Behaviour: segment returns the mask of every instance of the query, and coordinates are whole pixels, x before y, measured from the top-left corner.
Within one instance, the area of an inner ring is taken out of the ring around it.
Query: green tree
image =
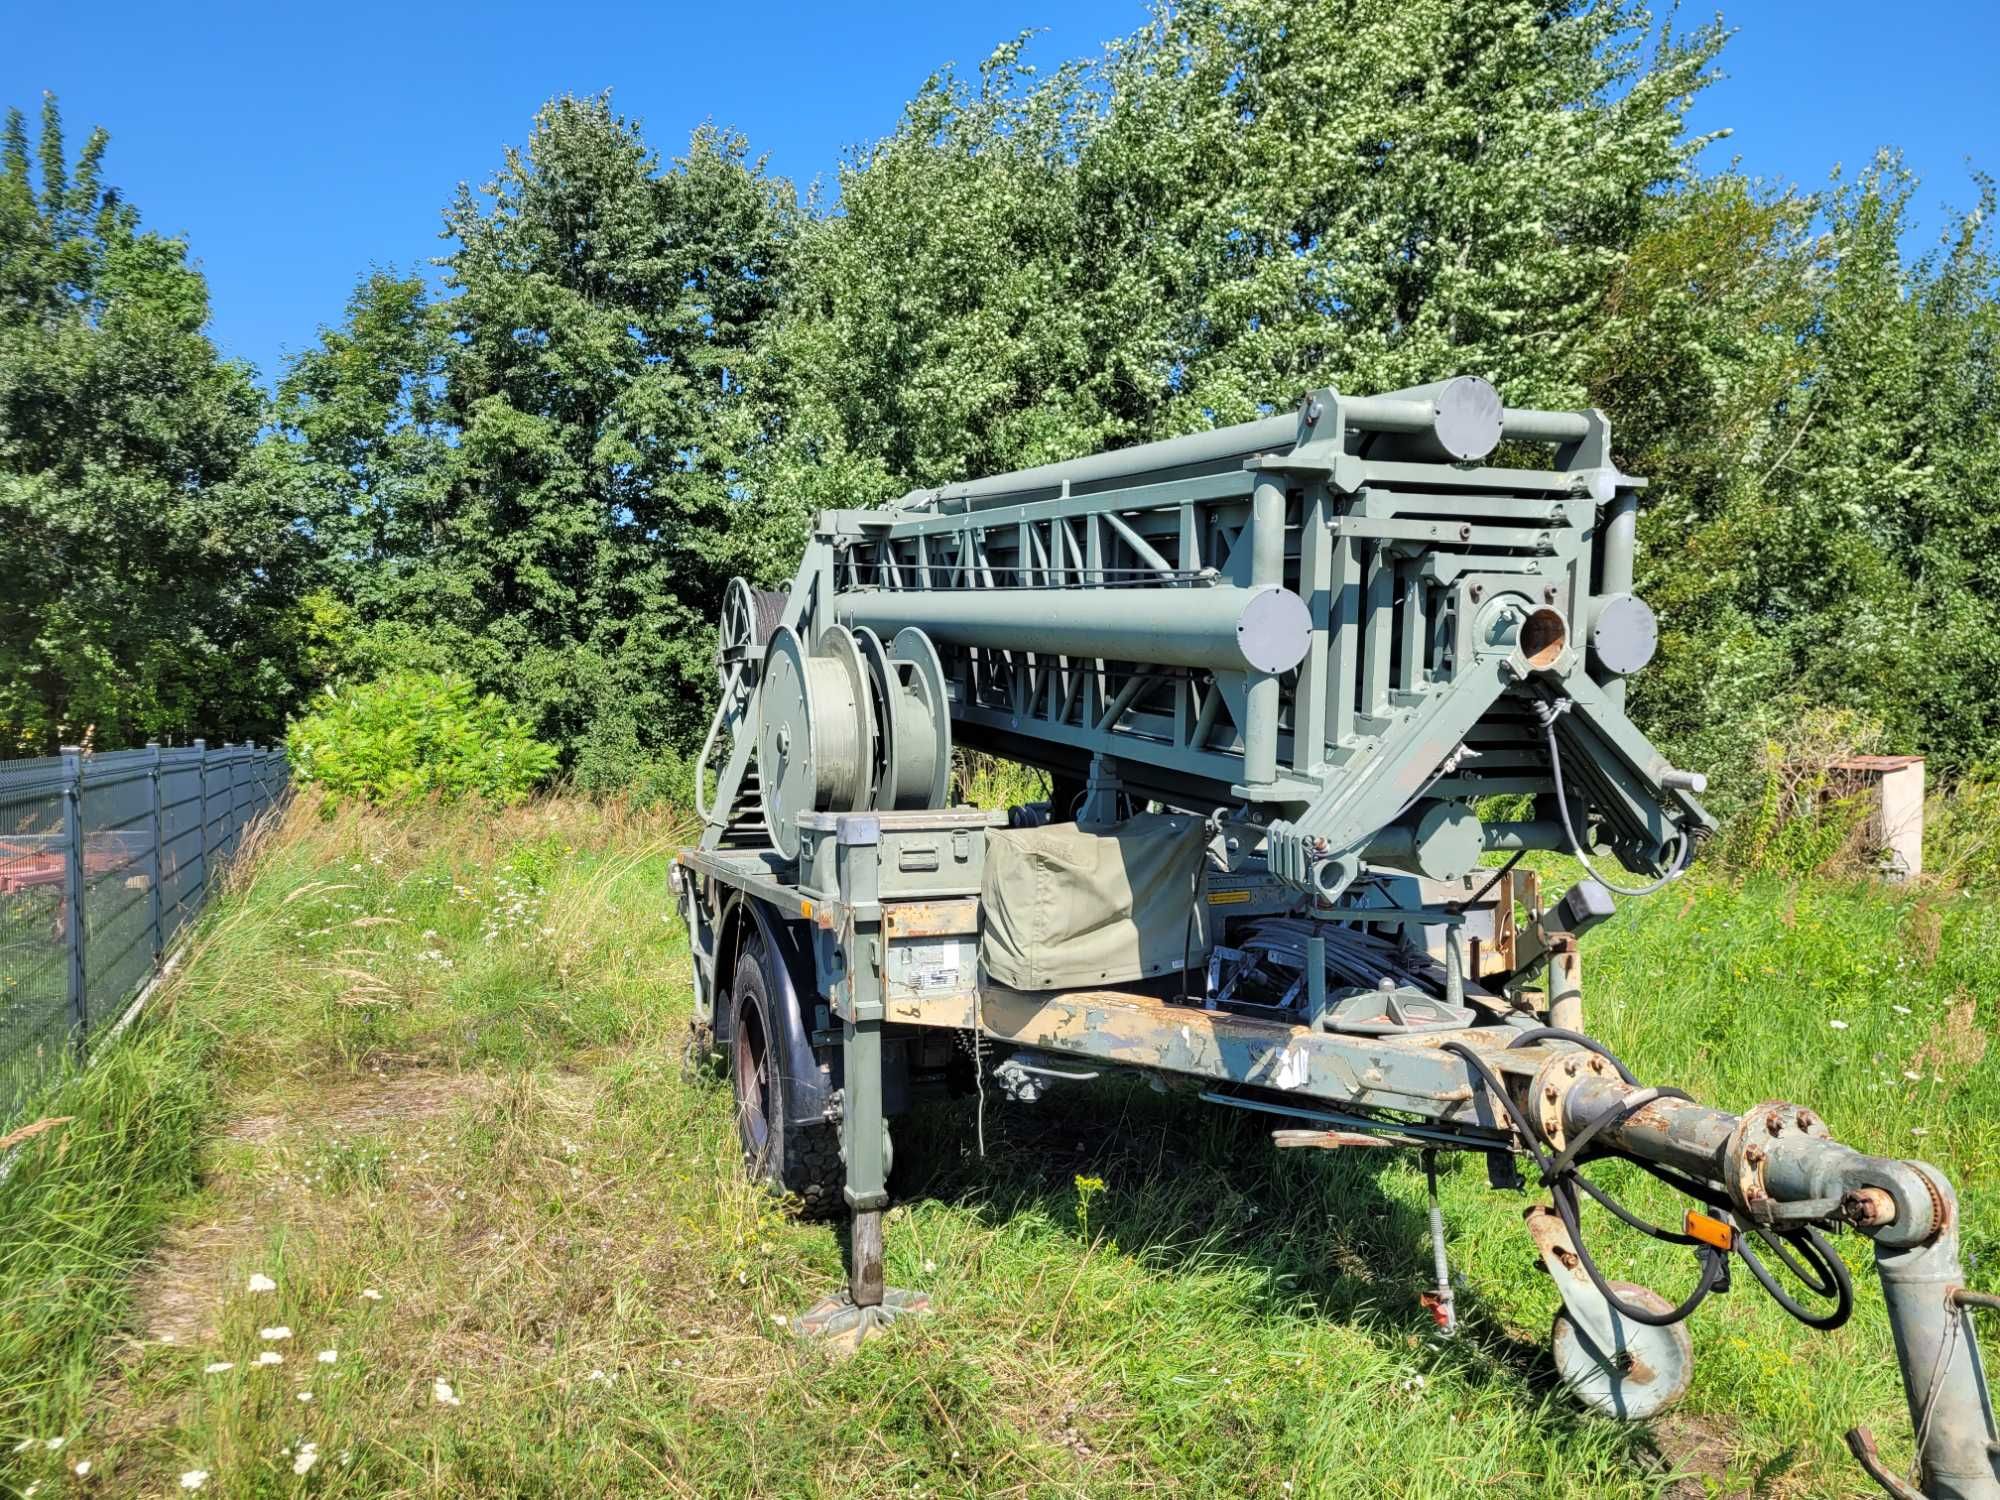
[[[1321,384],[1378,391],[1462,371],[1487,375],[1516,403],[1583,401],[1598,310],[1666,190],[1688,181],[1702,140],[1685,132],[1684,113],[1722,39],[1714,28],[1677,40],[1627,3],[1419,0],[1389,8],[1356,0],[1199,0],[1158,10],[1152,25],[1088,63],[1037,82],[1014,42],[987,61],[976,88],[947,73],[925,85],[895,133],[842,169],[839,213],[801,245],[787,317],[770,350],[789,401],[775,484],[814,503],[854,498],[1252,417]]]
[[[108,748],[158,734],[273,737],[298,686],[297,591],[312,566],[312,539],[251,453],[264,408],[246,367],[221,361],[206,335],[207,287],[180,242],[141,230],[137,212],[102,180],[107,136],[96,130],[71,165],[55,99],[45,98],[38,144],[15,109],[0,135],[0,578],[0,732],[9,751],[33,753],[76,738]]]
[[[768,177],[741,137],[704,126],[682,156],[663,169],[635,123],[613,112],[607,99],[560,98],[540,111],[529,139],[478,193],[464,187],[446,214],[445,296],[430,302],[417,281],[375,276],[358,290],[345,324],[295,363],[283,389],[290,462],[340,516],[342,658],[355,673],[402,665],[458,668],[520,707],[587,781],[620,781],[651,754],[699,734],[710,681],[713,624],[728,577],[758,567],[764,529],[743,485],[744,454],[759,440],[767,415],[752,382],[751,347],[776,304],[795,213],[790,186]]]
[[[1665,670],[1644,680],[1643,702],[1665,733],[1726,762],[1743,758],[1728,740],[1776,734],[1812,706],[1856,709],[1881,725],[1891,747],[1925,750],[1947,770],[1991,760],[2000,745],[2000,713],[1989,688],[2000,662],[2000,522],[1986,500],[2000,484],[2000,315],[1989,235],[1994,193],[1982,180],[1979,207],[1955,220],[1937,249],[1912,261],[1903,254],[1913,182],[1891,156],[1811,202],[1821,230],[1785,260],[1789,288],[1753,337],[1782,357],[1742,362],[1782,378],[1748,383],[1733,431],[1715,440],[1713,471],[1647,519],[1652,568],[1667,609]],[[1683,423],[1697,433],[1736,403],[1717,399]]]

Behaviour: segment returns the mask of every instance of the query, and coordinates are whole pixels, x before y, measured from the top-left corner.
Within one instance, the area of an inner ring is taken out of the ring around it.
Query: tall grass
[[[1,1480],[42,1485],[112,1495],[176,1492],[180,1473],[207,1470],[207,1494],[1124,1495],[1640,1496],[1737,1492],[1818,1497],[1868,1494],[1836,1440],[1851,1420],[1900,1433],[1900,1396],[1877,1296],[1837,1335],[1806,1334],[1744,1284],[1697,1318],[1695,1390],[1668,1424],[1626,1427],[1581,1416],[1551,1383],[1544,1346],[1556,1300],[1518,1221],[1527,1196],[1490,1192],[1476,1161],[1452,1162],[1442,1184],[1466,1331],[1443,1345],[1416,1299],[1428,1276],[1421,1172],[1395,1154],[1274,1152],[1257,1122],[1122,1082],[1057,1090],[1032,1110],[988,1100],[988,1155],[972,1150],[970,1104],[940,1102],[899,1123],[888,1278],[933,1293],[936,1311],[839,1365],[792,1341],[788,1320],[842,1275],[837,1232],[794,1220],[741,1181],[726,1088],[681,1072],[688,961],[664,888],[672,823],[615,806],[553,802],[493,815],[303,816],[210,916],[204,945],[156,1017],[61,1097],[79,1119],[32,1142],[0,1210],[33,1233],[0,1252]],[[1588,947],[1589,1021],[1642,1076],[1734,1109],[1776,1096],[1814,1103],[1840,1136],[1866,1149],[1927,1155],[1959,1180],[1975,1254],[1991,1251],[2000,1214],[2000,1065],[1989,1051],[2000,906],[1991,895],[1853,881],[1700,874],[1617,917]],[[1678,1292],[1688,1260],[1590,1220],[1613,1273]],[[162,1321],[163,1281],[191,1311]]]

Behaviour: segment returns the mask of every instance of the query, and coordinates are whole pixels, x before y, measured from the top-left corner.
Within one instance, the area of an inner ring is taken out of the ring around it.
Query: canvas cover
[[[987,977],[1014,989],[1035,991],[1126,983],[1200,965],[1208,952],[1204,905],[1198,900],[1207,839],[1202,819],[1186,815],[1146,814],[1101,831],[1087,831],[1070,823],[989,833],[982,896],[981,968]]]

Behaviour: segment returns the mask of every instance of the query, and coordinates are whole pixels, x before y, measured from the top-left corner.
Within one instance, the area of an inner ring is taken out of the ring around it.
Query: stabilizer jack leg
[[[853,1354],[870,1335],[886,1329],[900,1316],[927,1313],[931,1304],[927,1294],[885,1287],[883,1214],[888,1202],[886,1182],[890,1156],[882,1106],[881,1020],[875,1019],[845,1022],[842,1148],[846,1171],[845,1197],[851,1208],[849,1278],[844,1290],[821,1298],[797,1321],[797,1331],[802,1338],[821,1343],[836,1355]]]
[[[1453,1338],[1458,1330],[1454,1293],[1451,1283],[1443,1221],[1438,1192],[1438,1182],[1435,1150],[1424,1150],[1422,1158],[1427,1180],[1429,1224],[1436,1281],[1434,1288],[1423,1296],[1423,1303],[1437,1322],[1440,1337]]]

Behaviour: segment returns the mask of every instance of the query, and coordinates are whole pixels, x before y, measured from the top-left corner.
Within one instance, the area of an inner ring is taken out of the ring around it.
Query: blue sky
[[[1142,0],[1026,0],[962,5],[750,4],[492,4],[439,9],[356,0],[337,5],[104,3],[84,9],[0,0],[0,101],[36,110],[44,88],[58,93],[74,143],[96,123],[113,132],[108,171],[155,228],[185,235],[211,280],[216,341],[269,376],[339,313],[358,275],[371,265],[416,266],[438,252],[439,211],[461,179],[482,180],[547,96],[612,88],[620,108],[645,120],[650,141],[669,154],[703,118],[741,128],[786,176],[829,179],[844,147],[885,133],[925,74],[950,59],[969,68],[1017,30],[1042,28],[1030,56],[1050,65],[1143,24]],[[1919,200],[1928,243],[1947,204],[1973,200],[1968,163],[2000,171],[2000,112],[1992,97],[1991,62],[2000,52],[2000,6],[1916,3],[1892,12],[1854,0],[1740,0],[1724,12],[1739,32],[1723,57],[1728,77],[1698,103],[1697,125],[1735,131],[1712,155],[1768,178],[1818,187],[1836,161],[1858,166],[1881,144],[1899,144],[1925,181]]]

